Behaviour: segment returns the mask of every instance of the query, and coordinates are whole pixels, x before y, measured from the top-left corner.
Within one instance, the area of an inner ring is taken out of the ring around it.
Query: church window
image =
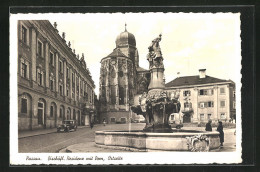
[[[124,88],[123,87],[119,87],[119,104],[122,105],[124,104],[124,97],[125,99],[124,94]]]
[[[119,74],[120,77],[123,77],[123,71],[120,71]]]
[[[114,78],[116,77],[115,69],[112,69],[111,72],[111,77]]]
[[[111,102],[112,104],[116,104],[116,94],[117,96],[116,91],[116,87],[115,86],[111,86]],[[120,102],[120,97],[119,99],[119,104]]]

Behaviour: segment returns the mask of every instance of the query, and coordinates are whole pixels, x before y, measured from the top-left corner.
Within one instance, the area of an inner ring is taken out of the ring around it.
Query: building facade
[[[95,110],[94,107],[94,90],[95,86],[85,62],[83,53],[81,58],[75,54],[75,50],[72,50],[70,42],[67,43],[65,39],[65,32],[60,36],[57,29],[57,24],[52,25],[48,20],[24,20],[18,22],[18,107],[18,130],[31,130],[43,128],[52,128],[62,123],[63,120],[68,119],[73,119],[77,121],[78,125],[88,125],[91,117]]]
[[[99,99],[101,104],[100,115],[100,119],[101,121],[105,120],[109,123],[124,123],[129,122],[130,116],[130,106],[134,103],[135,95],[140,94],[144,91],[147,91],[150,76],[149,71],[144,69],[139,66],[139,59],[138,50],[136,47],[136,41],[134,35],[130,33],[125,29],[125,31],[119,34],[116,39],[116,48],[109,55],[105,57],[101,60],[100,79],[100,94]]]
[[[194,123],[207,122],[210,118],[213,122],[217,122],[219,120],[224,121],[228,121],[235,118],[236,113],[235,90],[235,83],[230,80],[224,80],[212,77],[206,75],[206,69],[199,69],[199,75],[193,76],[189,76],[179,77],[170,82],[166,84],[166,91],[179,91],[180,95],[179,100],[181,104],[180,118],[183,123]],[[170,115],[170,121],[174,121],[174,115]]]

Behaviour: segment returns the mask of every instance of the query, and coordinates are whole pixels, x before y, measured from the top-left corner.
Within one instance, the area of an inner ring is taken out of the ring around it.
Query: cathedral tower
[[[100,79],[100,94],[99,98],[101,102],[101,120],[105,119],[108,123],[119,122],[129,122],[129,105],[133,100],[135,92],[135,87],[136,69],[139,65],[139,59],[137,50],[136,45],[136,41],[134,35],[128,32],[125,27],[125,31],[119,34],[116,39],[116,48],[109,55],[105,57],[101,60]]]

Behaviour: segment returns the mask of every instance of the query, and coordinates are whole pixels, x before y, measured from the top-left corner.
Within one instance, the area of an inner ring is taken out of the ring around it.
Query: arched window
[[[67,120],[71,119],[71,112],[70,108],[68,108],[67,113]]]
[[[45,111],[44,113],[45,104],[43,100],[41,98],[38,102],[38,124],[44,124],[45,120],[44,122],[44,115]]]
[[[125,91],[124,87],[120,86],[119,89],[119,105],[123,105],[124,103],[125,95]]]
[[[76,112],[74,108],[73,111],[73,119],[76,120]]]
[[[62,118],[64,121],[65,117],[65,113],[64,115],[65,112],[63,104],[62,106],[61,104],[60,109],[59,118]]]
[[[52,101],[50,108],[50,117],[52,117],[56,116],[56,104],[53,102]]]
[[[59,117],[62,118],[63,114],[63,110],[64,109],[60,108],[60,113]]]

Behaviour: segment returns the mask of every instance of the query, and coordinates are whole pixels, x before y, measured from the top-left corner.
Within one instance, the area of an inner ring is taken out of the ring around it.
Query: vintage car
[[[62,124],[57,127],[57,132],[65,131],[66,132],[70,132],[71,130],[76,131],[77,129],[77,124],[75,120],[64,120],[63,123],[64,124]]]
[[[181,123],[179,124],[174,123],[170,124],[171,126],[171,128],[181,129],[183,126],[183,124]]]

